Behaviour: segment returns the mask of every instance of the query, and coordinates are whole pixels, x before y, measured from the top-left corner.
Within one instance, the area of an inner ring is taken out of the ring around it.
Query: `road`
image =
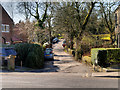
[[[45,68],[41,70],[43,71],[41,72],[6,72],[0,73],[1,76],[2,74],[2,79],[1,78],[0,80],[2,80],[2,86],[4,88],[118,88],[118,79],[114,78],[109,78],[93,77],[91,76],[92,74],[91,68],[90,67],[76,61],[74,61],[74,58],[70,55],[69,54],[64,52],[62,46],[62,41],[61,41],[56,44],[53,45],[54,51],[54,55],[55,55],[54,59],[56,60],[52,61],[47,61],[45,64]]]

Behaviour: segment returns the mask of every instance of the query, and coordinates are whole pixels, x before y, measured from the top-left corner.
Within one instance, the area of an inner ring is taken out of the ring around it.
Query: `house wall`
[[[11,39],[12,39],[12,29],[13,29],[14,23],[10,16],[8,15],[8,13],[6,12],[5,9],[0,5],[0,7],[2,7],[2,22],[1,22],[2,24],[6,24],[10,26],[10,28],[9,28],[9,32],[2,32],[2,43],[4,43],[4,39],[5,39],[6,42],[10,42],[11,43]],[[3,39],[3,38],[5,38]]]
[[[115,12],[115,15],[117,15],[117,19],[115,28],[115,32],[117,40],[117,44],[120,49],[120,5]]]
[[[2,13],[0,13],[0,28],[1,29],[2,19]],[[1,38],[2,34],[2,33],[0,29],[0,31],[0,45],[2,42],[2,36]],[[0,12],[2,12],[2,7],[0,5]]]

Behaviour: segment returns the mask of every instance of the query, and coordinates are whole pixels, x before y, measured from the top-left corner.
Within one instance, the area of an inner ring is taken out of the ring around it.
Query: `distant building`
[[[11,44],[12,42],[12,31],[14,26],[14,22],[11,17],[10,17],[6,11],[2,6],[0,3],[0,15],[1,19],[0,17],[0,22],[1,26],[0,24],[1,32],[2,36],[1,34],[2,38],[1,36],[2,39],[2,43],[7,44],[5,43]]]
[[[115,32],[117,40],[118,48],[120,48],[120,4],[115,11]]]

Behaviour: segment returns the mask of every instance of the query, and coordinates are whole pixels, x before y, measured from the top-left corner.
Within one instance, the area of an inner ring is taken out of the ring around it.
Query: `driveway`
[[[82,75],[87,75],[87,76],[92,74],[91,68],[90,67],[83,64],[79,62],[74,60],[74,56],[73,58],[72,55],[68,54],[69,53],[64,52],[64,48],[62,46],[62,41],[64,40],[60,40],[58,43],[54,44],[53,45],[54,59],[54,61],[46,61],[45,66],[44,70],[45,68],[45,70],[48,69],[50,73],[52,71],[60,73],[78,73]]]

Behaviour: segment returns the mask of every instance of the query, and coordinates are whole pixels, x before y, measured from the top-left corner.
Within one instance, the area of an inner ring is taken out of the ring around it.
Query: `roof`
[[[4,8],[0,3],[0,8],[1,6],[3,11],[4,10],[7,14],[9,18],[10,18],[13,23],[15,22],[13,20]]]

